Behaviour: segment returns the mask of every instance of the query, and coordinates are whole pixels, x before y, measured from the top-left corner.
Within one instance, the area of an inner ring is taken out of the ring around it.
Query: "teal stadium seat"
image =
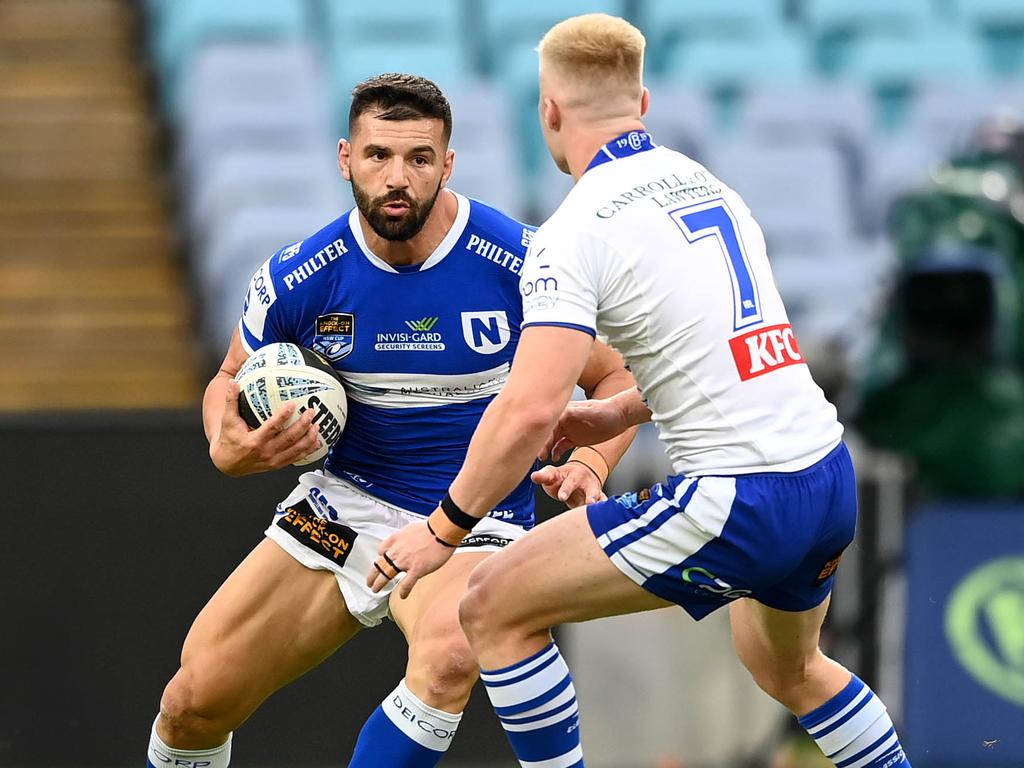
[[[804,0],[803,18],[814,35],[839,33],[892,32],[913,32],[929,24],[934,18],[934,10],[930,0]]]
[[[332,92],[331,97],[337,127],[347,136],[347,114],[352,87],[368,77],[387,72],[403,72],[420,75],[435,81],[445,90],[474,77],[474,69],[465,41],[466,37],[459,0],[396,0],[383,3],[368,3],[363,0],[325,0],[325,46],[328,52]]]
[[[750,39],[738,38],[696,38],[673,47],[666,60],[664,74],[666,78],[717,89],[742,89],[746,84],[766,82],[798,82],[806,79],[810,73],[809,52],[801,39],[783,32]]]
[[[329,57],[331,92],[329,101],[332,105],[332,123],[341,135],[348,135],[347,121],[352,89],[359,82],[376,75],[393,72],[414,74],[433,80],[445,92],[474,77],[461,49],[429,41],[399,45],[375,40],[367,40],[361,43],[332,51]]]
[[[486,2],[480,4],[484,34],[484,45],[483,58],[488,69],[500,73],[510,60],[521,61],[521,55],[516,53],[523,45],[533,50],[551,26],[568,17],[584,14],[601,12],[622,17],[626,16],[626,2],[619,0],[531,0],[524,2],[517,0],[501,0],[497,2]]]
[[[877,123],[884,131],[898,126],[905,116],[915,89],[929,82],[984,82],[987,72],[983,50],[974,37],[950,28],[941,27],[924,34],[907,37],[873,36],[856,41],[851,47],[848,60],[838,74],[842,78],[861,83],[873,90],[876,100]]]
[[[971,81],[982,80],[987,75],[983,51],[977,40],[970,35],[952,31],[945,32],[937,31],[908,37],[870,36],[855,42],[850,51],[850,59],[839,74],[844,78],[880,88],[910,86],[934,80]]]
[[[993,28],[1004,27],[1010,27],[1017,28],[1024,27],[1024,5],[1018,0],[950,0],[955,10],[957,17],[969,23]]]
[[[459,46],[463,37],[460,0],[391,0],[381,3],[373,3],[362,0],[324,0],[325,28],[329,46],[356,45],[371,39],[383,42],[401,43],[405,42],[420,43],[427,42]]]
[[[532,178],[546,159],[546,150],[539,127],[538,108],[539,95],[538,74],[538,55],[531,45],[522,44],[507,53],[503,68],[497,74],[496,82],[508,104],[512,130],[517,137],[518,151],[524,174],[528,178]]]
[[[158,72],[164,87],[164,106],[170,112],[176,103],[179,78],[185,63],[201,45],[211,41],[238,40],[276,40],[301,38],[307,34],[307,6],[302,0],[175,0],[165,4],[157,20],[156,47],[155,52]]]
[[[717,0],[713,2],[680,2],[676,0],[646,0],[640,5],[638,23],[649,41],[648,70],[661,71],[665,58],[672,47],[683,40],[699,37],[750,38],[774,33],[782,25],[784,16],[782,0]]]
[[[895,35],[913,35],[932,24],[936,17],[935,10],[928,0],[805,0],[803,18],[813,41],[817,66],[823,73],[831,73],[842,67],[846,60],[851,43],[866,35],[886,34]]]
[[[1019,0],[952,0],[956,19],[962,24],[978,33],[987,48],[991,68],[997,75],[1020,78],[1024,72],[1024,3]]]

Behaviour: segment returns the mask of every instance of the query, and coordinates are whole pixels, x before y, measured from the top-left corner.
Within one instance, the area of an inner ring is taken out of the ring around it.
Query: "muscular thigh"
[[[599,546],[588,522],[585,507],[578,507],[542,524],[503,551],[491,557],[477,569],[473,582],[487,593],[487,604],[496,610],[495,619],[522,627],[546,628],[561,624],[667,607],[669,603],[645,590],[622,574],[611,562]]]
[[[267,696],[322,661],[359,630],[361,625],[348,613],[333,573],[303,567],[271,540],[264,539],[227,579],[197,617],[184,643],[181,673],[189,676],[194,687],[202,688],[207,704],[246,716]]]
[[[470,575],[475,568],[491,554],[487,552],[475,552],[456,554],[439,570],[419,580],[415,588],[407,598],[401,599],[393,592],[390,601],[391,614],[413,649],[419,642],[438,635],[453,634],[461,638],[462,634],[458,618],[459,601],[465,592]]]
[[[829,604],[827,596],[823,602],[810,610],[794,612],[772,608],[753,599],[739,599],[730,604],[730,623],[737,652],[746,665],[753,670],[773,667],[798,668],[818,652],[820,632]]]

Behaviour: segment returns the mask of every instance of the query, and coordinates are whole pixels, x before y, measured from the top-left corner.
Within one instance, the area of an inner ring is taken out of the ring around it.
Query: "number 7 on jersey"
[[[762,321],[757,285],[746,256],[733,214],[721,198],[710,200],[668,212],[689,243],[694,243],[707,237],[715,237],[720,245],[729,272],[733,290],[734,316],[734,330],[739,330]]]

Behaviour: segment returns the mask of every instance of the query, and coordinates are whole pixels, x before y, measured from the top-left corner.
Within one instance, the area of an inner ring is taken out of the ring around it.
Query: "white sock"
[[[202,750],[181,750],[167,746],[157,733],[155,720],[147,754],[148,768],[163,768],[167,766],[174,768],[227,768],[230,762],[232,735],[229,734],[227,741],[218,747]]]

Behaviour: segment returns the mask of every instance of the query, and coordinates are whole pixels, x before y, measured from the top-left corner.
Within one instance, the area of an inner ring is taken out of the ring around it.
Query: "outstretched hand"
[[[579,461],[570,461],[560,466],[549,465],[531,473],[531,480],[542,487],[548,496],[564,503],[571,508],[582,506],[606,499],[600,480],[592,469]]]

